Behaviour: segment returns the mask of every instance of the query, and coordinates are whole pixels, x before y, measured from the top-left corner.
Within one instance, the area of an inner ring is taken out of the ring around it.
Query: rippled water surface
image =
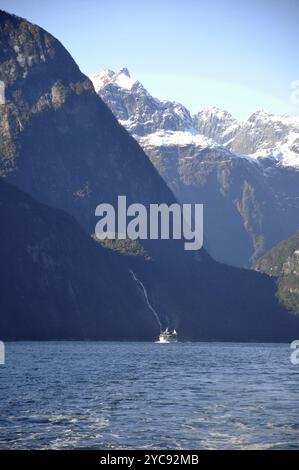
[[[299,367],[290,363],[290,345],[198,343],[181,343],[166,345],[146,343],[105,343],[52,342],[48,343],[7,343],[6,348],[6,366],[0,366],[0,449],[55,448],[128,449],[132,448],[197,449],[253,448],[264,449],[299,448]]]

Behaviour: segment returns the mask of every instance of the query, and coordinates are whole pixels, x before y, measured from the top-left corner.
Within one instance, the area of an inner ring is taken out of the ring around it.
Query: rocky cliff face
[[[230,148],[235,152],[251,156],[255,158],[272,160],[279,167],[290,167],[299,170],[299,118],[288,116],[277,116],[273,114],[262,111],[257,111],[245,122],[241,124],[235,133],[233,138],[229,144]]]
[[[203,202],[205,206],[205,232],[207,249],[217,260],[239,266],[249,266],[260,256],[281,240],[290,236],[298,227],[299,200],[298,196],[299,174],[299,154],[298,150],[299,122],[297,118],[276,116],[260,111],[255,113],[244,123],[239,122],[227,112],[215,108],[205,109],[192,117],[185,108],[175,103],[162,102],[151,97],[141,84],[129,79],[133,86],[123,89],[123,70],[118,73],[104,71],[98,76],[92,77],[96,90],[119,120],[138,141],[176,196],[182,202]]]
[[[283,241],[275,247],[268,253],[258,260],[254,266],[254,269],[260,272],[265,273],[277,279],[278,287],[278,296],[280,300],[286,307],[299,314],[299,231],[289,239],[284,241]]]
[[[152,316],[144,320],[144,313],[149,312],[144,295],[130,273],[132,269],[146,286],[149,298],[160,315],[163,323],[177,328],[181,339],[263,340],[267,341],[288,340],[299,325],[275,300],[275,282],[264,275],[224,266],[213,261],[204,250],[194,253],[184,252],[182,241],[142,241],[143,247],[134,254],[119,255],[118,251],[107,254],[90,240],[96,222],[94,211],[99,202],[116,203],[118,195],[127,195],[128,203],[139,202],[144,204],[176,202],[173,194],[138,144],[117,121],[110,110],[97,95],[89,79],[83,75],[63,46],[48,33],[24,20],[0,13],[0,78],[5,84],[6,104],[1,106],[0,117],[1,145],[0,152],[1,174],[5,181],[13,183],[39,202],[71,214],[83,230],[80,235],[76,226],[68,226],[53,215],[46,218],[37,209],[33,218],[24,221],[28,235],[25,246],[19,236],[7,237],[5,227],[14,227],[14,213],[9,209],[2,231],[8,256],[1,265],[1,278],[7,287],[5,265],[11,263],[10,279],[11,291],[2,306],[1,315],[7,336],[27,308],[34,319],[39,311],[43,318],[35,329],[24,319],[23,335],[13,333],[16,338],[44,338],[45,328],[49,339],[57,337],[57,316],[63,316],[64,334],[80,339],[91,336],[98,339],[116,338],[111,325],[118,330],[117,338],[154,339],[156,331]],[[21,287],[21,292],[26,292],[23,306],[14,303],[13,294],[22,283],[18,274],[18,249],[24,262],[23,272],[31,287]],[[80,297],[80,316],[75,308],[75,304],[63,299],[68,296]],[[53,276],[49,275],[44,259],[53,261],[55,268]],[[85,314],[88,333],[79,333],[80,322]],[[40,288],[39,278],[47,280],[52,287],[45,291]],[[73,232],[75,243],[69,246],[67,241]],[[58,301],[53,306],[51,298],[57,292]],[[169,126],[181,126],[173,117]],[[168,130],[170,138],[176,133],[186,131]],[[51,234],[52,246],[48,245],[47,233]],[[95,315],[99,312],[102,321],[95,321]],[[30,229],[37,219],[36,232]],[[69,258],[76,254],[74,261],[69,263]],[[128,75],[123,73],[128,88]],[[32,258],[38,260],[32,268]],[[99,295],[101,310],[97,310]],[[166,110],[162,121],[166,123]],[[98,324],[104,331],[99,333]]]
[[[95,225],[95,207],[102,202],[115,202],[118,194],[128,195],[128,202],[170,201],[174,198],[140,147],[118,123],[111,112],[97,96],[89,79],[83,75],[71,57],[59,42],[49,34],[37,26],[2,13],[1,20],[0,78],[5,84],[6,104],[1,106],[0,129],[2,137],[1,141],[0,174],[41,201],[67,211],[76,217],[88,233],[92,233]]]
[[[213,139],[219,143],[224,145],[231,141],[239,130],[240,128],[240,123],[228,112],[215,107],[207,108],[202,110],[193,116],[194,127],[198,133]]]
[[[167,141],[164,134],[163,139],[140,138],[139,141],[158,170],[180,201],[204,203],[206,249],[218,260],[237,266],[250,266],[252,262],[282,239],[288,237],[298,226],[298,213],[299,209],[298,194],[299,173],[295,170],[277,167],[270,162],[261,161],[257,162],[250,159],[238,158],[229,150],[213,145],[208,141],[196,139],[192,135],[192,140],[184,142],[178,135],[169,137]]]
[[[159,101],[150,95],[141,83],[132,79],[127,69],[122,69],[118,74],[110,70],[105,70],[98,74],[91,77],[95,89],[117,118],[126,128],[131,134],[141,136],[153,133],[160,130],[183,131],[189,128],[193,129],[193,122],[190,113],[185,107],[178,103],[167,101]]]

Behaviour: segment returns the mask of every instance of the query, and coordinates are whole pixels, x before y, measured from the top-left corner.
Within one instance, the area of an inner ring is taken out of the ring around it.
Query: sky
[[[292,101],[291,83],[299,79],[299,62],[298,58],[299,32],[298,24],[299,12],[299,0],[293,0],[104,0],[0,0],[0,8],[23,17],[45,28],[63,43],[85,74],[90,75],[107,68],[117,71],[124,67],[128,68],[133,78],[139,80],[156,98],[173,100],[183,103],[193,114],[204,107],[215,106],[225,109],[240,119],[245,119],[258,109],[280,114],[299,114],[299,104]]]

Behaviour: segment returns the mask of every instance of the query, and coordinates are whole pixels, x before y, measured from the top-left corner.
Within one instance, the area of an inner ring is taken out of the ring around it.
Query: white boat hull
[[[160,334],[159,339],[156,343],[165,344],[176,343],[177,341],[177,334],[175,330],[174,331],[173,333],[170,333],[168,329],[166,330]]]
[[[159,339],[159,340],[155,342],[158,344],[168,344],[176,342],[176,339],[175,341],[171,341],[163,339]]]

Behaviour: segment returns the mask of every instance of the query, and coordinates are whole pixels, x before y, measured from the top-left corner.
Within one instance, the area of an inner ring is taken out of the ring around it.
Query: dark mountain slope
[[[152,339],[158,332],[157,326],[135,284],[128,272],[113,255],[90,239],[74,219],[63,211],[51,208],[37,202],[31,197],[0,179],[0,218],[1,222],[0,243],[0,338],[5,340],[24,339],[37,340],[52,339]]]
[[[0,79],[5,83],[6,105],[2,106],[0,121],[0,127],[2,138],[0,150],[0,173],[41,201],[66,210],[77,218],[88,233],[92,233],[95,225],[94,210],[100,202],[110,202],[115,203],[116,195],[127,195],[128,200],[148,203],[158,201],[168,202],[175,199],[139,146],[118,123],[111,112],[97,96],[89,79],[83,75],[69,54],[57,40],[40,28],[21,19],[15,18],[2,12],[0,18],[1,23],[0,46]]]

